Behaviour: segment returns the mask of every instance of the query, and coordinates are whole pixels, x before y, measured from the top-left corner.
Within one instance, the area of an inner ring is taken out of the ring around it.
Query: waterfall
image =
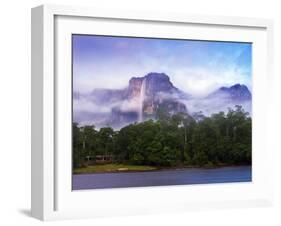
[[[145,98],[146,85],[146,81],[145,77],[142,81],[141,88],[140,87],[139,103],[139,112],[138,117],[139,115],[139,120],[137,121],[142,122],[143,120],[143,106]]]

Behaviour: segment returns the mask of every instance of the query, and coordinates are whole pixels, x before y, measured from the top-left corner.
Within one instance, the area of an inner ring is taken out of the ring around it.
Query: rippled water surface
[[[239,166],[235,167],[226,167],[211,169],[189,169],[171,170],[167,170],[144,172],[133,172],[111,173],[83,174],[73,175],[73,190],[88,189],[114,188],[131,187],[157,186],[166,185],[175,185],[198,184],[216,183],[239,182],[250,182],[252,179],[251,166]]]

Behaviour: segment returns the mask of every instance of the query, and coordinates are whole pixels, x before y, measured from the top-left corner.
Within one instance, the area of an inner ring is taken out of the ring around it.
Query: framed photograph
[[[96,10],[85,8],[45,5],[32,9],[32,216],[44,220],[153,213],[215,208],[242,207],[271,205],[273,199],[272,166],[272,151],[266,139],[271,130],[266,123],[271,102],[273,41],[272,42],[273,22],[269,20],[246,18],[145,13]]]

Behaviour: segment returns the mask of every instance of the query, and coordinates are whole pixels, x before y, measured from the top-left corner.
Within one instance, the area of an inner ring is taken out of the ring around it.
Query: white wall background
[[[253,1],[237,0],[230,1],[220,0],[205,1],[201,0],[153,0],[99,0],[82,0],[78,1],[72,0],[43,1],[27,0],[7,0],[1,2],[0,15],[0,26],[1,30],[0,41],[0,117],[1,120],[0,139],[0,225],[37,225],[42,223],[29,216],[30,200],[30,72],[30,8],[45,3],[65,4],[97,7],[102,8],[145,10],[153,11],[215,15],[224,15],[269,18],[275,19],[275,103],[276,107],[271,110],[274,134],[271,138],[272,146],[275,150],[275,175],[269,175],[275,177],[276,202],[274,207],[266,208],[201,211],[184,213],[126,217],[88,220],[52,222],[48,223],[54,225],[139,225],[226,225],[281,225],[281,147],[280,143],[281,109],[281,70],[279,66],[281,62],[281,24],[280,1],[268,0]]]

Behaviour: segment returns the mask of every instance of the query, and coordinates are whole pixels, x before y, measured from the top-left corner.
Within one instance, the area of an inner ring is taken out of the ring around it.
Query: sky
[[[250,90],[252,90],[251,76],[252,74],[252,45],[249,43],[224,42],[164,39],[146,38],[120,37],[87,35],[72,35],[73,59],[73,91],[86,94],[97,88],[103,88],[118,89],[127,87],[130,77],[141,77],[151,72],[165,73],[169,76],[172,83],[178,88],[186,92],[195,96],[204,96],[222,86],[230,86],[238,83],[247,85]]]

